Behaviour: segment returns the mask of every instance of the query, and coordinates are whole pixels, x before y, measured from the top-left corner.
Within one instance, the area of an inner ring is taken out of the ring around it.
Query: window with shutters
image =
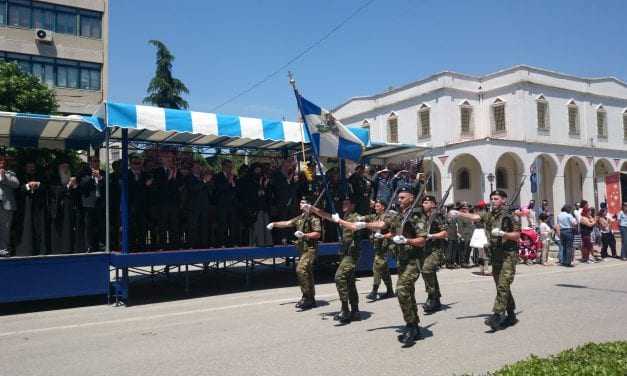
[[[506,121],[505,102],[498,98],[497,98],[492,105],[492,113],[493,133],[506,133]]]
[[[397,117],[393,112],[388,119],[388,123],[387,142],[390,143],[397,143],[399,142],[398,133],[398,119]]]
[[[605,139],[607,139],[608,135],[607,134],[607,115],[606,111],[603,106],[599,106],[597,109],[597,134],[598,138]]]
[[[472,136],[473,132],[472,122],[473,120],[473,109],[468,101],[464,101],[460,106],[461,131],[461,136],[467,137]]]
[[[537,108],[537,128],[541,131],[545,131],[549,130],[549,110],[548,101],[542,95],[537,98],[536,102]]]
[[[506,169],[502,167],[498,167],[496,171],[496,188],[499,189],[508,189],[507,173]]]
[[[578,107],[575,102],[571,100],[568,105],[568,115],[569,131],[569,135],[574,136],[579,136],[580,132],[579,127],[579,116]]]
[[[418,132],[418,139],[424,139],[430,137],[430,109],[427,105],[423,104],[420,108],[418,112],[418,122],[417,126]]]
[[[463,190],[467,190],[471,189],[470,177],[470,173],[469,172],[466,168],[462,168],[458,173],[457,180],[457,189]]]

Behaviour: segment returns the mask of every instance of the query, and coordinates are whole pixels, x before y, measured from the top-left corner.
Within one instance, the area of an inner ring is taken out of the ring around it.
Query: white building
[[[475,203],[481,199],[486,199],[492,186],[508,191],[511,197],[523,175],[529,176],[531,168],[536,168],[540,188],[533,194],[528,178],[522,189],[519,201],[525,204],[531,199],[547,199],[557,211],[565,203],[571,203],[585,199],[593,203],[596,190],[598,203],[604,201],[604,176],[619,170],[627,171],[627,84],[615,78],[582,78],[522,65],[480,77],[450,72],[443,72],[389,91],[371,96],[352,98],[334,110],[334,115],[345,124],[359,124],[370,128],[371,142],[430,145],[427,155],[434,154],[436,190],[440,193],[453,182],[454,186],[448,201],[466,200]],[[388,160],[409,159],[409,155],[390,155]],[[492,184],[487,177],[494,177]]]

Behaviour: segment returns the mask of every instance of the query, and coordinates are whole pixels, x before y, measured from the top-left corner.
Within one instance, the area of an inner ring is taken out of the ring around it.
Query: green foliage
[[[54,113],[58,107],[54,92],[46,86],[40,83],[39,79],[35,77],[22,72],[15,63],[0,62],[0,111],[29,113],[48,114]]]
[[[172,63],[175,58],[163,43],[157,40],[152,40],[148,42],[157,48],[156,59],[156,70],[155,75],[149,84],[147,92],[148,96],[144,98],[143,103],[165,108],[184,109],[188,109],[188,102],[182,98],[182,94],[189,94],[188,88],[179,80],[172,77]]]
[[[488,374],[496,376],[548,375],[553,376],[600,375],[627,375],[627,341],[619,341],[600,344],[589,343],[574,349],[570,349],[546,358],[540,358],[533,355],[529,358]]]

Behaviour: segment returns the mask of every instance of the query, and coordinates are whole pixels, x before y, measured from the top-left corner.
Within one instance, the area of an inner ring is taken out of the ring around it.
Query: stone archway
[[[583,160],[577,157],[570,157],[566,163],[564,169],[564,182],[565,202],[568,204],[573,204],[584,199],[583,194],[584,186],[584,182],[587,176],[587,169]],[[592,197],[588,197],[589,200]]]
[[[555,179],[558,169],[558,165],[554,158],[547,154],[540,154],[534,161],[537,177],[537,191],[533,195],[533,197],[539,205],[543,200],[547,200],[551,206],[555,205],[554,189]]]
[[[432,178],[426,189],[427,194],[434,195],[439,201],[441,198],[443,193],[442,180],[440,171],[436,163],[425,159],[424,161],[423,170],[425,174],[429,175],[433,172]],[[444,187],[445,189],[449,187]]]
[[[495,188],[504,190],[508,195],[509,199],[512,200],[517,193],[524,170],[523,163],[519,156],[510,152],[506,152],[500,156],[496,163],[494,174],[495,176]],[[520,206],[520,195],[513,204]]]
[[[453,187],[451,196],[453,202],[466,201],[474,204],[483,199],[485,190],[483,173],[480,162],[473,156],[469,154],[460,154],[453,159],[449,164],[448,173],[452,178]]]

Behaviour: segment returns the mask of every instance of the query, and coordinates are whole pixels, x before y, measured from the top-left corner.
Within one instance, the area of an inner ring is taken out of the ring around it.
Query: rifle
[[[514,202],[519,198],[521,191],[526,179],[526,175],[525,177],[524,175],[518,187],[518,189],[515,195],[512,199],[512,200],[508,202],[507,211],[511,213],[514,211],[515,211],[514,206]]]
[[[435,211],[432,211],[431,215],[429,217],[426,228],[428,232],[429,232],[436,215],[441,212],[441,211],[444,206],[444,204],[448,197],[453,186],[453,184],[451,183],[443,196],[440,201]]]
[[[427,186],[431,179],[431,175],[430,174],[427,178],[427,179],[421,188],[421,189],[418,195],[416,196],[414,201],[412,205],[408,210],[403,219],[401,223],[401,232],[403,228],[404,230],[404,225],[405,225],[410,216],[417,204],[420,198],[423,194]]]
[[[325,186],[315,201],[312,206],[315,207],[318,205],[320,200],[324,195],[326,191],[326,187]],[[305,214],[305,219],[308,219],[310,213],[309,209]]]

